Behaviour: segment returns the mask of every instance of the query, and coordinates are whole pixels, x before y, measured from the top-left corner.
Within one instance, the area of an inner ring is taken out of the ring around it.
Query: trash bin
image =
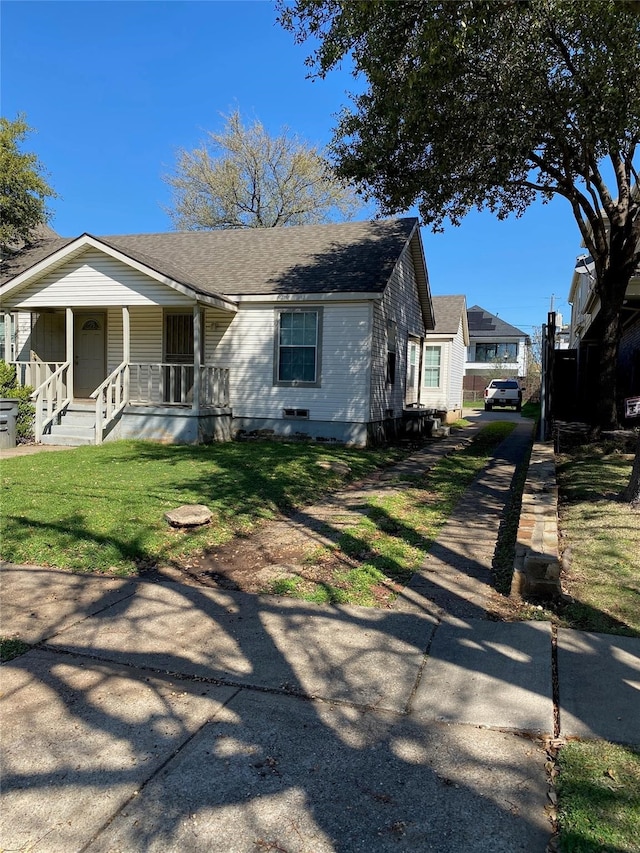
[[[16,429],[18,413],[18,400],[11,398],[2,398],[0,401],[0,450],[14,448],[16,445]]]

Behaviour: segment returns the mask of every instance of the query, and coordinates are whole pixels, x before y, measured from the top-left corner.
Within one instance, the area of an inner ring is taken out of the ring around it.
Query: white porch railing
[[[229,369],[222,368],[209,365],[205,365],[201,367],[200,377],[201,381],[200,392],[200,397],[201,405],[224,408],[229,406],[230,399],[229,388]]]
[[[96,444],[102,444],[105,430],[128,404],[187,407],[193,405],[194,366],[186,364],[150,363],[129,363],[123,362],[109,375],[91,395],[95,402],[95,418]],[[35,440],[39,442],[48,425],[71,403],[72,395],[69,385],[69,363],[15,362],[20,385],[38,384],[31,397],[35,404]],[[199,370],[199,408],[227,408],[229,404],[229,369],[203,364]]]
[[[130,400],[141,405],[176,405],[189,406],[193,400],[193,390],[194,366],[187,364],[149,363],[130,363]],[[229,369],[204,364],[200,369],[200,407],[227,407],[229,403]]]
[[[20,387],[30,386],[37,389],[42,385],[56,372],[65,365],[65,362],[22,361],[14,361],[16,372],[16,378]]]
[[[96,407],[95,438],[96,444],[102,444],[104,431],[129,402],[129,365],[123,361],[89,397],[96,400]]]
[[[68,373],[71,362],[64,362],[39,385],[32,394],[30,398],[35,404],[35,425],[34,430],[36,442],[40,442],[45,429],[70,403],[70,390],[68,386]],[[39,365],[39,361],[30,364]],[[36,375],[35,371],[29,375]]]

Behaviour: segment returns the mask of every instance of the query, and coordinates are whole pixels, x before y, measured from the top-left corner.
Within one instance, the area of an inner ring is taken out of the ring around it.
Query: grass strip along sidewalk
[[[640,849],[640,752],[636,749],[612,744],[605,741],[571,742],[564,745],[559,754],[556,785],[559,801],[558,817],[560,830],[559,848],[562,853],[638,853]]]
[[[640,511],[619,500],[618,496],[630,478],[633,455],[601,444],[584,446],[559,457],[557,470],[560,492],[559,523],[566,568],[563,573],[563,587],[573,600],[558,612],[561,624],[583,630],[640,637]]]

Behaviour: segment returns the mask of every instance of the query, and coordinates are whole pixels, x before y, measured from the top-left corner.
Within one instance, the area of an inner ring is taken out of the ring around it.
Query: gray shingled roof
[[[36,264],[67,244],[73,242],[73,238],[57,238],[44,237],[33,242],[29,248],[21,250],[2,259],[0,266],[0,284],[3,284],[26,269]]]
[[[452,296],[436,296],[432,297],[435,317],[435,323],[434,334],[447,334],[456,335],[466,306],[466,300],[464,295],[454,295]]]
[[[527,338],[526,334],[515,326],[509,324],[477,305],[474,305],[467,310],[469,332],[470,338],[480,338],[493,339],[513,337],[518,338]]]
[[[95,237],[103,242],[174,280],[204,293],[230,296],[255,294],[357,292],[382,292],[401,253],[417,226],[417,218],[339,223],[281,228],[183,232]],[[8,261],[0,281],[5,282],[69,243],[72,239],[41,240],[33,248]]]

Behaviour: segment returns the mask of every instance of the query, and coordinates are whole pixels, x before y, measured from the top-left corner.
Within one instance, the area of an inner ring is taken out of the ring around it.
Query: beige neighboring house
[[[463,397],[463,382],[466,353],[469,342],[466,299],[462,294],[451,296],[433,296],[435,326],[433,330],[427,332],[423,351],[423,362],[421,396],[421,403],[425,408],[432,409],[447,423],[462,417]]]
[[[427,331],[434,327],[432,303],[418,219],[398,219],[281,228],[162,233],[97,237],[86,233],[72,239],[46,235],[4,263],[0,283],[3,316],[5,361],[15,363],[20,383],[35,387],[37,441],[76,444],[135,437],[170,442],[196,443],[247,435],[311,438],[364,446],[402,433],[406,410],[420,399],[418,360]]]

